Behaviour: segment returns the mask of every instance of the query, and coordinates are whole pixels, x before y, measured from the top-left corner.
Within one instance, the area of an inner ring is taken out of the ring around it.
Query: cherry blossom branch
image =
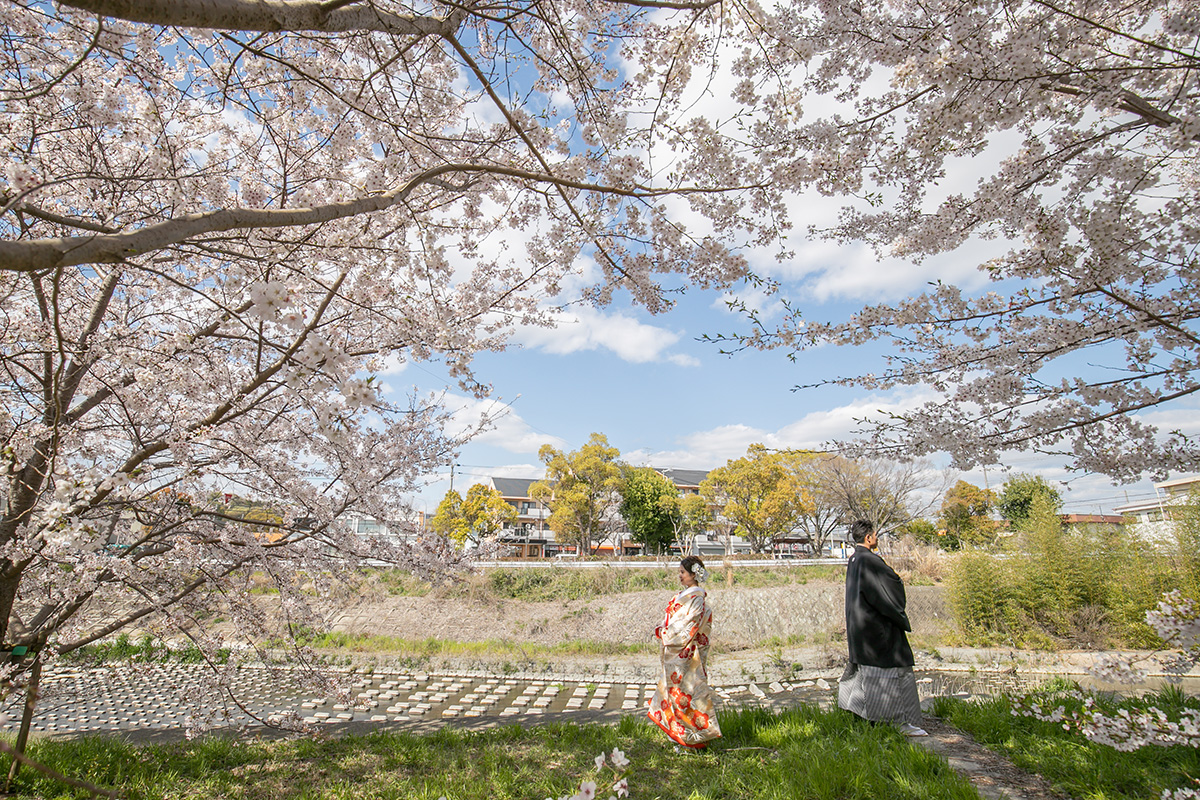
[[[1113,35],[1153,49],[1179,56],[1188,61],[1197,61],[1196,53],[1191,53],[1164,46],[1158,43],[1138,37],[1060,7],[1046,0],[1033,0],[1033,2],[1059,14],[1076,20],[1097,29]]]
[[[717,188],[681,187],[657,189],[646,187],[620,187],[573,180],[551,174],[494,165],[464,164],[445,164],[425,170],[394,191],[355,200],[302,209],[230,209],[194,214],[153,224],[129,233],[55,239],[0,241],[0,270],[32,272],[62,267],[104,263],[119,263],[169,246],[183,243],[196,236],[242,229],[298,227],[345,219],[384,210],[405,202],[417,188],[443,175],[479,173],[549,184],[561,190],[568,188],[631,197],[651,197],[737,191],[754,187],[750,184]]]

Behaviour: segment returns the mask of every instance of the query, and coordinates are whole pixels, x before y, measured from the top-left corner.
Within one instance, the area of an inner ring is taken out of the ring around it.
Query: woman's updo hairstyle
[[[701,557],[694,555],[688,555],[682,559],[680,563],[681,567],[693,575],[699,583],[707,579],[707,572]]]

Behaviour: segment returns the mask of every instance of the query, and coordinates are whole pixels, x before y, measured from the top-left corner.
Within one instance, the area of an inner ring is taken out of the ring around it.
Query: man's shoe
[[[904,723],[899,726],[900,732],[906,736],[915,737],[924,736],[928,735],[927,731],[910,723]]]

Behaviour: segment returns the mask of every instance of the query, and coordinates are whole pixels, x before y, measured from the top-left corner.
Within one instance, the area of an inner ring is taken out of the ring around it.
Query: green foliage
[[[576,451],[565,453],[545,444],[539,451],[539,458],[546,466],[545,480],[530,485],[530,496],[545,503],[552,513],[548,522],[561,541],[578,543],[581,553],[590,550],[593,542],[607,534],[617,518],[622,467],[619,450],[611,445],[603,434],[592,433],[587,444]]]
[[[1156,605],[1164,592],[1186,586],[1197,572],[1188,527],[1179,525],[1176,548],[1168,552],[1115,526],[1064,527],[1052,496],[1034,495],[1024,531],[1013,537],[1003,558],[976,553],[964,554],[955,562],[949,577],[951,607],[961,632],[971,643],[988,644],[1003,642],[1016,646],[1158,647],[1163,644],[1145,622],[1145,612]]]
[[[977,793],[937,755],[910,743],[892,727],[871,725],[845,712],[803,706],[778,713],[758,708],[720,713],[724,736],[705,751],[676,755],[661,731],[642,717],[624,717],[617,726],[556,723],[527,728],[514,725],[479,731],[440,730],[424,736],[399,731],[297,740],[205,739],[184,743],[135,747],[116,739],[34,740],[30,755],[65,774],[116,788],[128,799],[197,797],[250,798],[257,800],[436,800],[442,796],[460,800],[523,800],[570,795],[586,780],[609,777],[609,771],[598,774],[593,758],[619,747],[631,762],[627,774],[631,797],[686,800],[806,798],[810,800],[978,800]],[[72,796],[62,785],[29,769],[23,771],[16,787],[19,796],[59,797]],[[610,795],[610,780],[599,783],[599,797]]]
[[[936,699],[933,712],[972,735],[980,743],[1008,757],[1020,768],[1045,776],[1058,790],[1072,797],[1111,800],[1135,800],[1162,796],[1163,791],[1192,786],[1192,779],[1200,775],[1200,750],[1183,745],[1171,747],[1148,746],[1128,753],[1090,742],[1077,732],[1065,730],[1062,724],[1012,714],[1013,700],[1001,695],[993,699],[965,701],[946,697]],[[1124,709],[1134,716],[1153,704],[1177,720],[1183,708],[1200,709],[1200,702],[1179,692],[1169,690],[1137,698],[1120,698],[1099,693],[1090,697],[1107,715]],[[1059,680],[1024,697],[1049,711],[1062,705],[1067,712],[1078,711],[1083,702],[1077,685]]]
[[[955,550],[963,546],[989,546],[993,544],[998,530],[996,523],[990,517],[995,501],[995,493],[960,480],[945,494],[940,511],[940,523],[947,532],[940,543],[947,549]]]
[[[900,537],[911,536],[915,542],[925,545],[941,546],[938,527],[927,519],[914,519],[896,529],[895,533]]]
[[[625,467],[622,475],[620,514],[625,520],[634,541],[643,544],[649,553],[664,553],[672,542],[677,525],[675,517],[682,517],[677,501],[679,492],[673,482],[660,473],[648,467]]]
[[[1012,530],[1024,531],[1029,523],[1035,498],[1041,498],[1048,503],[1056,514],[1062,506],[1062,500],[1059,492],[1042,477],[1026,473],[1018,473],[1009,478],[1003,485],[996,503],[996,508],[1002,517],[1009,521]]]
[[[1172,507],[1171,514],[1173,522],[1172,526],[1175,549],[1173,556],[1180,576],[1177,588],[1186,596],[1200,601],[1200,490],[1193,489],[1189,494],[1186,502]]]
[[[759,443],[749,446],[746,457],[728,461],[726,465],[711,471],[700,487],[701,493],[710,504],[720,509],[720,513],[736,526],[734,532],[747,540],[754,552],[762,552],[775,537],[788,533],[798,526],[804,511],[802,486],[799,474],[799,464],[813,457],[810,453],[792,451],[775,453]]]
[[[75,663],[113,663],[117,662],[136,663],[156,662],[201,663],[205,661],[204,653],[191,641],[175,647],[162,640],[147,634],[135,641],[124,631],[113,639],[84,646],[63,655],[65,660]],[[227,648],[221,648],[214,657],[215,663],[225,663],[231,653]]]
[[[485,590],[488,598],[543,602],[587,599],[612,594],[646,591],[667,591],[677,587],[676,569],[648,568],[631,569],[587,569],[555,568],[535,569],[507,568],[490,569],[484,574]],[[766,567],[735,567],[731,569],[732,588],[760,588],[801,584],[813,581],[841,582],[846,568],[839,566],[789,567],[780,568]],[[726,586],[719,565],[709,564],[715,584],[720,577],[720,586]]]
[[[947,579],[948,602],[961,631],[973,642],[981,644],[1010,643],[1022,637],[1022,629],[1017,611],[1013,581],[1005,562],[992,555],[971,551],[958,556]]]
[[[498,490],[481,484],[474,484],[468,490],[465,498],[453,489],[449,490],[439,505],[435,515],[430,524],[433,530],[455,542],[461,547],[469,542],[477,544],[486,539],[495,539],[506,525],[510,525],[517,520],[517,512],[515,508],[503,500]]]
[[[455,659],[512,656],[523,662],[558,655],[577,655],[600,656],[629,655],[657,652],[657,646],[649,642],[626,643],[577,639],[546,645],[531,642],[493,639],[466,642],[433,638],[417,639],[340,631],[330,631],[319,633],[309,631],[297,638],[302,644],[318,650],[336,650],[345,653],[385,653],[391,655],[413,656],[423,660],[440,657]]]

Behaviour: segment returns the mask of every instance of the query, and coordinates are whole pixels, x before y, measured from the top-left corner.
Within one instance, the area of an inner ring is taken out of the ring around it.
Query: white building
[[[1173,509],[1187,502],[1189,495],[1193,490],[1200,491],[1200,475],[1155,483],[1156,497],[1149,499],[1130,503],[1113,508],[1114,512],[1123,516],[1128,520],[1127,528],[1138,535],[1150,540],[1165,541],[1172,538]]]

